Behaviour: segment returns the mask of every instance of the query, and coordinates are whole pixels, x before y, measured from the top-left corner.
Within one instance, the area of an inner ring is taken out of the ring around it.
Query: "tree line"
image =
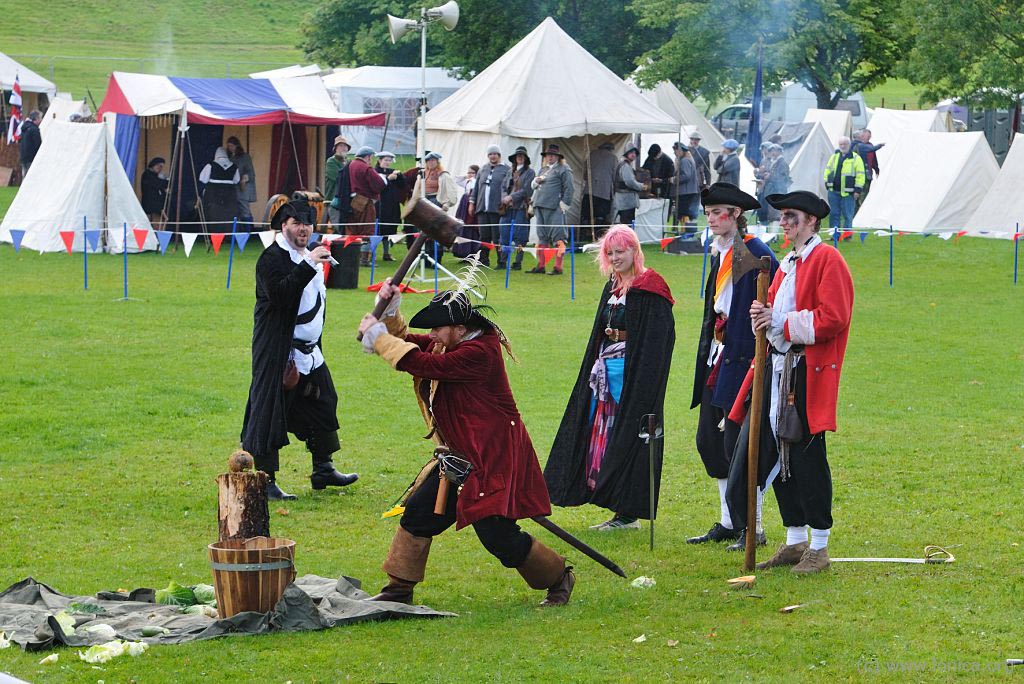
[[[947,97],[973,98],[989,105],[1005,106],[1024,90],[1024,4],[1017,0],[959,0],[955,3],[912,0],[459,0],[462,15],[456,31],[430,30],[428,65],[444,67],[466,79],[485,69],[549,15],[596,58],[621,77],[631,76],[644,87],[668,79],[688,95],[713,102],[750,94],[759,50],[763,51],[763,80],[768,91],[795,80],[816,95],[819,108],[830,108],[853,93],[875,87],[894,77],[906,78],[921,89],[922,99],[934,101]],[[310,59],[332,66],[419,66],[419,41],[410,38],[390,43],[385,14],[416,18],[423,0],[324,0],[303,19],[301,48]],[[572,78],[552,64],[551,79]]]

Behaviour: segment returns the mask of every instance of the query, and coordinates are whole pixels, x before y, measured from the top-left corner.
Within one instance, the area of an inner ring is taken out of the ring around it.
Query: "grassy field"
[[[572,603],[561,611],[536,608],[540,596],[486,553],[469,530],[438,538],[418,601],[461,615],[445,620],[372,623],[322,632],[230,639],[152,649],[143,656],[92,668],[64,649],[57,665],[37,666],[40,655],[0,650],[0,669],[34,682],[357,682],[952,681],[997,681],[1016,674],[997,667],[1005,658],[1022,656],[1020,632],[1024,596],[1019,471],[1024,451],[1019,408],[1024,404],[1024,286],[1013,287],[1011,243],[974,239],[947,242],[905,235],[896,245],[895,288],[887,286],[888,241],[874,238],[842,246],[857,285],[855,315],[840,399],[839,433],[828,438],[836,491],[832,556],[919,556],[926,543],[949,546],[958,559],[954,566],[839,565],[823,576],[798,578],[785,571],[761,573],[753,591],[729,591],[724,580],[741,574],[741,559],[718,546],[688,547],[685,537],[704,531],[714,519],[718,500],[692,446],[696,414],[688,408],[700,309],[700,259],[649,253],[649,263],[665,275],[675,293],[678,338],[666,406],[667,450],[655,552],[647,551],[647,531],[605,537],[585,529],[605,515],[593,507],[555,510],[554,519],[618,561],[630,576],[655,577],[656,587],[636,590],[530,524],[528,529],[570,557],[579,575]],[[0,588],[30,575],[68,593],[210,581],[204,546],[216,538],[216,477],[236,443],[247,390],[256,245],[235,258],[232,288],[225,290],[226,254],[145,254],[130,258],[131,301],[121,303],[121,258],[91,257],[89,291],[82,290],[81,255],[39,255],[0,244],[0,346],[7,356],[0,370],[0,501],[5,502],[0,524]],[[372,592],[383,580],[379,567],[397,523],[379,518],[429,454],[406,379],[360,351],[351,336],[372,297],[363,291],[331,291],[324,347],[341,395],[342,467],[359,471],[362,480],[342,492],[313,493],[308,484],[309,458],[298,443],[283,450],[281,483],[300,497],[272,516],[272,532],[297,540],[298,572],[359,577]],[[510,290],[494,275],[489,297],[522,362],[508,367],[513,390],[543,463],[576,372],[601,283],[594,267],[580,257],[576,301],[569,301],[569,280],[514,273]],[[772,549],[783,535],[774,499],[769,496],[765,519]],[[406,310],[423,303],[424,296],[408,296]],[[778,609],[798,602],[805,607],[784,615]]]

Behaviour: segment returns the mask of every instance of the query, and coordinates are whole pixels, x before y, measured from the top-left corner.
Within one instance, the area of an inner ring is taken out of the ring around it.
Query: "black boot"
[[[740,531],[740,535],[738,541],[730,545],[725,549],[728,551],[745,551],[746,547],[746,530],[744,529]],[[766,546],[767,540],[765,532],[762,531],[755,534],[755,546]]]
[[[341,487],[349,485],[357,481],[359,476],[355,473],[343,474],[336,470],[332,461],[328,460],[320,463],[314,463],[313,471],[310,477],[312,488],[315,490],[322,490],[329,486],[337,486]]]
[[[273,476],[271,478],[266,488],[266,492],[268,500],[296,500],[298,496],[283,491],[277,484]]]
[[[726,527],[716,522],[706,534],[700,536],[688,538],[686,543],[693,544],[698,544],[710,542],[734,541],[739,539],[739,531]]]

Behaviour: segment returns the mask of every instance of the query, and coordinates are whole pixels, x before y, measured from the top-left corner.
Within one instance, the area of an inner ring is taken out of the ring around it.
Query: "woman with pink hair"
[[[605,531],[641,528],[639,518],[650,518],[652,496],[656,506],[660,481],[662,440],[655,442],[655,491],[650,491],[649,453],[647,444],[638,437],[642,417],[653,413],[660,424],[675,337],[672,298],[668,285],[656,271],[644,265],[644,254],[634,231],[622,224],[612,226],[599,242],[597,262],[602,273],[608,277],[598,305],[597,314],[578,376],[544,470],[552,504],[569,507],[589,503],[611,510],[613,517],[590,528]]]

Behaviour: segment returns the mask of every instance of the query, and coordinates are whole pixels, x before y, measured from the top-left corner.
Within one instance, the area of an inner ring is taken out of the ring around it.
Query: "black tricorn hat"
[[[294,199],[278,207],[271,220],[271,228],[274,230],[280,230],[284,222],[289,218],[294,218],[304,224],[316,226],[316,209],[304,200]]]
[[[735,206],[744,211],[760,209],[760,203],[756,198],[742,191],[734,184],[722,182],[717,182],[701,192],[701,201],[704,206],[719,205]]]
[[[486,328],[493,328],[494,324],[480,313],[477,306],[473,305],[466,294],[454,291],[442,291],[434,297],[428,305],[416,313],[409,322],[410,327],[424,329],[455,325],[479,324]]]
[[[789,193],[768,195],[765,200],[773,207],[777,209],[797,209],[820,219],[827,217],[830,212],[829,204],[813,193],[808,191],[795,191]]]

